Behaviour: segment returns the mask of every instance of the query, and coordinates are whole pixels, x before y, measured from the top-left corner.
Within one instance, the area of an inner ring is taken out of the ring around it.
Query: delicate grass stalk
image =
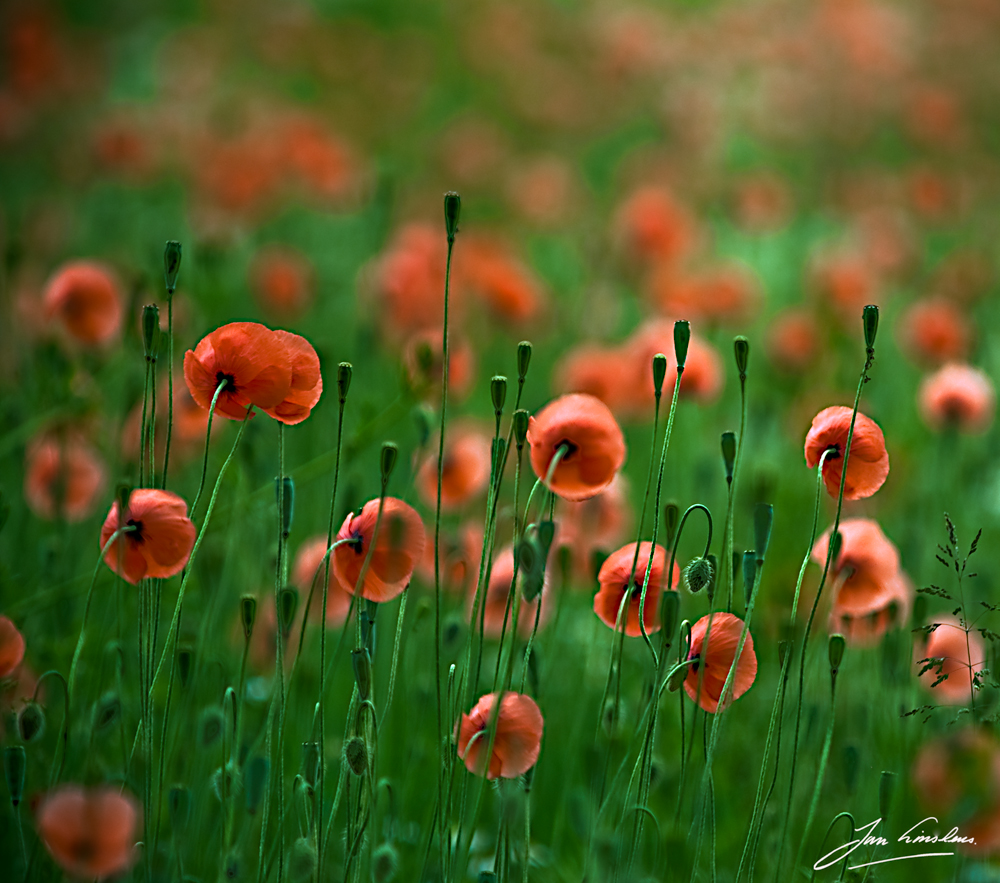
[[[380,727],[384,722],[389,710],[392,700],[397,673],[398,663],[409,585],[402,592],[398,614],[390,672],[386,698],[379,723]]]

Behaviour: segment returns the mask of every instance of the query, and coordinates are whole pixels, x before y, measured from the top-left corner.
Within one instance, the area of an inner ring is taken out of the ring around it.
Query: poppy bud
[[[499,417],[503,410],[506,395],[507,383],[506,377],[499,375],[494,375],[491,380],[491,397],[495,413]]]
[[[159,342],[159,310],[155,304],[146,304],[142,310],[142,329],[144,354],[147,362],[156,362]]]
[[[752,550],[744,552],[743,559],[743,575],[745,599],[746,606],[749,607],[751,597],[756,577],[756,553]]]
[[[680,519],[680,510],[677,503],[672,501],[665,504],[664,509],[665,540],[668,547],[672,547]]]
[[[253,816],[259,807],[265,791],[269,774],[269,760],[265,757],[257,755],[251,758],[246,767],[246,804],[248,813]]]
[[[683,371],[686,361],[690,339],[690,323],[686,320],[675,320],[673,331],[674,337],[675,355],[679,372]]]
[[[691,632],[692,628],[689,620],[682,620],[680,627],[681,652],[680,654],[681,658],[686,658],[690,651],[691,643]]]
[[[190,817],[191,797],[189,789],[182,785],[176,785],[170,788],[168,799],[168,812],[172,829],[175,837],[183,835]]]
[[[418,445],[419,448],[424,448],[427,444],[430,438],[434,416],[432,409],[427,405],[422,403],[414,407],[411,413],[417,431]]]
[[[311,787],[315,787],[318,780],[318,776],[321,762],[320,744],[316,741],[302,742],[302,749],[301,772],[304,780]]]
[[[22,799],[25,779],[26,756],[24,747],[20,745],[4,747],[4,756],[3,761],[5,777],[10,795],[12,806],[17,807]]]
[[[374,850],[372,857],[372,874],[374,883],[391,883],[398,871],[399,860],[395,848],[389,843],[384,843]]]
[[[251,595],[243,595],[240,600],[240,615],[245,639],[249,640],[252,634],[254,626],[256,614],[257,602],[255,597]]]
[[[685,582],[689,591],[694,594],[698,593],[712,582],[713,570],[711,562],[707,558],[701,557],[697,557],[690,562],[685,569],[684,574]]]
[[[240,770],[234,761],[229,761],[222,767],[217,768],[212,777],[211,786],[218,800],[223,801],[231,799],[242,791],[243,778]]]
[[[371,666],[371,659],[367,649],[361,648],[352,651],[352,666],[354,673],[356,682],[361,700],[367,700],[370,694],[372,677]]]
[[[741,382],[745,381],[747,372],[749,355],[749,341],[745,336],[739,335],[734,338],[734,347],[735,359]]]
[[[878,326],[879,318],[879,310],[877,305],[870,304],[863,307],[863,325],[866,348],[869,354],[873,353]]]
[[[295,490],[294,481],[290,475],[275,479],[276,493],[276,501],[280,509],[279,514],[282,534],[285,538],[289,536],[294,514]]]
[[[517,362],[519,381],[522,385],[527,373],[531,358],[532,350],[532,345],[530,341],[520,341],[517,348]]]
[[[670,692],[676,692],[683,684],[687,675],[688,666],[680,664],[675,666],[668,674],[667,679],[667,685]]]
[[[193,659],[194,651],[192,647],[187,646],[178,648],[177,655],[177,661],[179,681],[182,687],[186,687],[190,683],[190,679],[193,666]]]
[[[722,432],[721,441],[721,447],[727,483],[730,487],[733,480],[736,455],[736,434],[730,431]]]
[[[679,614],[680,596],[676,591],[663,591],[659,610],[661,627],[668,643],[672,641],[674,632],[676,628]]]
[[[664,381],[667,365],[667,357],[662,353],[657,353],[653,356],[652,363],[652,369],[655,397],[659,399],[662,393],[662,386]]]
[[[287,587],[281,590],[278,595],[278,618],[281,629],[286,638],[291,629],[299,602],[299,596],[298,592],[295,588]]]
[[[215,743],[222,735],[224,724],[224,717],[222,711],[217,708],[208,708],[203,711],[199,721],[199,740],[202,747],[208,747]]]
[[[17,728],[21,740],[28,743],[42,736],[45,730],[46,720],[43,709],[34,701],[29,701],[17,716]]]
[[[444,212],[447,240],[449,245],[453,243],[457,233],[461,207],[461,199],[459,194],[450,190],[444,197]]]
[[[306,838],[300,837],[294,843],[289,853],[287,869],[289,879],[296,883],[311,879],[315,873],[318,862],[316,847]]]
[[[845,639],[843,635],[839,634],[834,634],[829,637],[828,650],[829,661],[832,675],[836,675],[842,661],[845,649]]]
[[[884,824],[889,817],[895,786],[896,774],[891,771],[882,771],[879,786],[879,806],[880,816]]]
[[[346,400],[352,377],[353,368],[351,363],[345,361],[339,363],[337,371],[337,382],[339,398],[340,403],[343,404]]]
[[[538,523],[536,530],[538,541],[543,554],[543,560],[547,560],[548,555],[555,535],[556,525],[554,521],[549,520]]]
[[[102,696],[95,708],[93,725],[96,731],[102,730],[112,725],[119,717],[121,710],[121,704],[117,693],[109,691]]]
[[[354,736],[345,745],[345,755],[349,767],[355,775],[360,776],[364,774],[368,764],[368,754],[366,745],[364,739],[359,736]]]
[[[180,267],[182,254],[182,247],[180,241],[168,240],[165,245],[164,258],[164,274],[165,286],[169,297],[172,296],[176,289],[177,279]]]
[[[754,510],[754,532],[756,552],[756,562],[759,567],[763,564],[770,537],[773,518],[773,505],[764,503],[757,503]]]
[[[710,602],[714,597],[718,576],[718,557],[714,554],[709,554],[705,557],[709,564],[711,569],[711,577],[706,587],[706,592]]]
[[[529,421],[529,415],[526,409],[517,409],[514,413],[512,420],[515,440],[517,446],[520,451],[525,442]]]
[[[527,536],[517,544],[516,552],[519,569],[522,575],[521,588],[525,600],[531,601],[542,591],[544,578],[544,555],[536,536]]]

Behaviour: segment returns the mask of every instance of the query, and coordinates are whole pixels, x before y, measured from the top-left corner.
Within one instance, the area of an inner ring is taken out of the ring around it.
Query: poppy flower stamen
[[[564,462],[568,462],[574,454],[578,452],[579,447],[568,439],[564,438],[554,446],[555,450],[555,456],[553,460],[553,465],[549,468],[553,468],[557,460]],[[562,454],[559,453],[560,450],[564,450]]]

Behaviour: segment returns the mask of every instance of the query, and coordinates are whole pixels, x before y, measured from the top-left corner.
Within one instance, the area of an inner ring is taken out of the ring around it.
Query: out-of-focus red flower
[[[939,431],[951,425],[964,433],[984,433],[992,423],[995,407],[995,391],[992,381],[983,371],[968,365],[948,364],[924,379],[919,390],[918,399],[919,410],[924,421],[931,429]]]
[[[439,393],[443,372],[442,330],[438,328],[418,332],[409,337],[403,349],[403,362],[409,381],[416,391],[426,393]],[[468,394],[475,379],[475,358],[471,347],[462,336],[449,332],[449,395],[460,400]]]
[[[879,302],[881,296],[879,279],[873,267],[859,254],[843,253],[829,255],[819,260],[813,269],[814,285],[821,299],[830,305],[844,323],[854,328],[860,320],[864,306]]]
[[[112,272],[101,264],[88,261],[74,261],[61,266],[47,282],[44,298],[47,319],[56,321],[72,339],[82,344],[95,346],[108,344],[119,334],[122,320],[122,297],[119,283]]]
[[[958,208],[961,196],[957,182],[950,179],[944,174],[929,167],[918,167],[910,171],[906,181],[911,203],[915,212],[929,221],[939,221]]]
[[[641,410],[642,403],[651,408],[652,398],[643,403],[637,402],[633,381],[634,364],[624,348],[602,346],[597,344],[581,344],[564,354],[555,369],[554,388],[557,393],[584,393],[598,398],[618,416],[625,417]]]
[[[641,262],[676,261],[692,249],[697,235],[695,221],[689,213],[666,188],[647,186],[634,191],[618,208],[614,223],[617,237],[623,244],[628,254]]]
[[[59,38],[56,23],[50,13],[40,8],[25,5],[17,8],[13,15],[5,15],[3,44],[6,70],[11,85],[17,94],[24,97],[34,97],[58,84],[65,72],[65,50]]]
[[[530,419],[527,435],[532,465],[537,477],[547,479],[550,465],[558,450],[562,447],[566,450],[555,467],[549,483],[551,491],[567,500],[578,501],[590,498],[609,486],[625,459],[626,447],[622,432],[610,410],[599,400],[586,394],[570,394],[552,401]]]
[[[639,544],[634,578],[630,580],[636,552],[636,543],[629,544],[612,553],[605,561],[598,574],[599,590],[594,597],[594,611],[601,620],[612,629],[624,627],[625,634],[634,637],[642,634],[640,623],[640,601],[648,567],[649,577],[645,600],[641,613],[646,633],[650,634],[660,630],[658,615],[660,598],[664,590],[675,590],[679,580],[679,570],[675,561],[669,587],[666,578],[667,561],[665,549],[658,545],[653,549],[649,541]],[[619,610],[628,597],[619,621]],[[651,568],[649,564],[651,550],[653,554]]]
[[[542,297],[539,282],[524,265],[512,257],[500,243],[483,238],[471,238],[463,243],[455,258],[455,270],[468,290],[482,300],[493,315],[512,324],[524,323],[536,317],[541,307]]]
[[[959,705],[969,703],[974,689],[973,682],[974,673],[981,671],[986,665],[986,651],[976,629],[972,628],[967,632],[955,618],[948,616],[934,618],[933,623],[937,627],[914,646],[914,659],[915,669],[923,686],[931,691],[935,701],[940,704]],[[934,664],[930,669],[919,674],[928,664],[921,660],[940,660],[940,664]],[[937,681],[941,676],[946,676],[945,680]]]
[[[555,155],[517,164],[510,173],[507,188],[507,197],[512,206],[530,221],[541,226],[553,226],[565,218],[575,201],[575,183],[572,169],[566,161]]]
[[[13,622],[8,617],[0,615],[0,679],[6,678],[14,672],[22,662],[25,651],[25,641],[22,635]]]
[[[541,713],[536,703],[527,695],[515,693],[504,693],[497,716],[492,754],[486,763],[486,753],[489,749],[490,735],[489,729],[498,695],[494,693],[482,696],[468,715],[463,714],[458,728],[457,751],[469,771],[481,775],[485,771],[488,778],[516,778],[529,770],[537,762],[544,723]]]
[[[775,366],[781,370],[789,373],[802,371],[814,363],[820,354],[820,333],[817,321],[811,312],[803,308],[790,308],[773,317],[769,323],[766,341],[767,352]]]
[[[667,315],[684,317],[689,320],[698,320],[732,322],[748,318],[759,298],[758,284],[748,269],[735,264],[723,265],[695,273],[679,273],[671,264],[656,267],[651,278],[650,287],[652,296],[659,310]]]
[[[489,481],[491,462],[491,438],[480,430],[469,426],[453,425],[446,436],[442,475],[441,496],[442,509],[456,509],[470,502],[484,491]],[[426,504],[432,506],[436,504],[437,495],[438,461],[436,456],[432,455],[424,460],[417,473],[415,480],[417,489]]]
[[[133,490],[124,513],[120,513],[120,502],[115,500],[101,530],[100,545],[102,549],[120,527],[134,527],[132,531],[122,534],[105,553],[105,561],[113,571],[132,584],[136,584],[144,578],[168,578],[178,573],[187,565],[196,537],[195,527],[187,515],[187,503],[171,491],[141,488]]]
[[[204,448],[209,412],[194,400],[185,382],[183,374],[175,374],[173,382],[173,422],[171,436],[171,462],[179,461]],[[123,454],[128,458],[135,459],[139,456],[142,412],[142,403],[140,399],[130,412],[123,426],[121,440]],[[161,379],[157,399],[157,415],[154,443],[157,461],[162,460],[165,442],[168,407],[169,386],[166,379]],[[221,423],[213,422],[212,430],[213,438],[221,429]]]
[[[141,810],[134,798],[116,788],[85,789],[76,785],[65,785],[45,796],[36,813],[37,828],[44,845],[58,865],[69,875],[84,878],[102,878],[125,871],[135,862],[139,854],[135,847],[140,825]]]
[[[954,146],[960,144],[965,135],[965,123],[958,96],[955,92],[939,85],[926,85],[915,88],[909,98],[906,113],[906,122],[911,133],[918,141],[931,146]]]
[[[36,514],[48,519],[60,516],[71,522],[83,520],[92,514],[106,484],[107,476],[104,462],[77,434],[70,434],[64,438],[44,434],[29,444],[26,455],[24,493],[29,506]]]
[[[668,366],[662,391],[665,397],[671,395],[677,376],[673,334],[674,322],[664,319],[656,319],[643,324],[626,342],[623,348],[630,356],[633,376],[633,389],[644,390],[645,402],[653,402],[654,389],[652,373],[652,359],[658,353],[663,353],[667,358]],[[723,387],[724,377],[721,360],[714,348],[693,332],[690,337],[688,353],[681,381],[680,395],[702,404],[709,404],[717,399]]]
[[[736,654],[744,622],[733,614],[721,612],[707,615],[698,620],[692,628],[690,649],[687,660],[696,660],[688,669],[684,684],[686,693],[707,712],[714,713],[718,711],[724,685],[735,662],[736,669],[726,707],[730,702],[741,697],[753,684],[757,671],[757,662],[753,644],[752,635],[748,632],[738,660]]]
[[[928,298],[914,303],[907,308],[900,320],[900,336],[902,344],[914,358],[926,364],[935,365],[964,358],[968,351],[972,335],[970,323],[961,309],[953,302],[940,298]]]
[[[514,573],[513,546],[507,546],[494,553],[489,582],[481,604],[485,605],[482,611],[484,634],[492,638],[499,638],[503,629],[505,615],[507,620],[507,634],[511,631],[513,611],[512,581]],[[551,559],[546,568],[542,592],[530,601],[522,597],[518,612],[517,630],[519,637],[528,638],[534,626],[536,611],[539,618],[539,628],[543,627],[547,619],[550,606],[548,589],[551,564]],[[468,590],[468,610],[471,615],[476,588],[476,583],[470,583]],[[478,630],[478,618],[473,627]],[[543,608],[538,612],[539,603]]]
[[[577,502],[564,501],[561,507],[556,542],[559,547],[568,546],[571,551],[573,572],[580,585],[590,585],[594,577],[592,565],[594,553],[618,547],[624,539],[632,524],[632,509],[628,499],[626,479],[619,473],[606,490],[588,500]]]
[[[354,164],[346,144],[339,138],[324,130],[319,122],[304,117],[291,119],[279,134],[280,154],[292,172],[298,176],[309,193],[316,194],[329,199],[343,196],[350,186]]]
[[[792,202],[788,186],[782,178],[775,174],[767,173],[759,173],[745,179],[738,184],[735,195],[735,214],[739,224],[752,232],[770,231],[783,227],[791,212]]]
[[[266,314],[282,319],[293,319],[303,315],[313,298],[313,270],[308,260],[299,252],[289,247],[273,245],[264,247],[256,253],[249,267],[248,278],[249,285],[258,303]]]
[[[332,554],[335,573],[345,591],[354,594],[373,538],[376,542],[369,566],[359,590],[364,598],[381,603],[390,600],[400,594],[408,584],[416,564],[420,560],[425,542],[425,533],[423,523],[418,513],[404,501],[386,496],[377,538],[374,538],[380,500],[374,499],[365,504],[360,513],[348,515],[337,534],[336,540],[351,540],[336,548]]]
[[[242,213],[253,213],[274,196],[281,180],[282,168],[279,145],[275,139],[257,131],[225,139],[211,137],[202,140],[195,152],[198,159],[192,164],[196,176],[195,191],[212,205],[227,212]]]
[[[301,545],[296,555],[292,569],[292,583],[298,588],[303,604],[315,582],[314,599],[311,610],[311,615],[318,618],[321,614],[323,585],[326,566],[324,559],[327,548],[326,536],[317,536],[306,541]],[[347,617],[352,599],[352,593],[347,591],[336,577],[331,559],[330,564],[327,598],[327,613],[326,622],[328,627],[341,625]]]
[[[844,499],[855,500],[871,496],[882,486],[889,472],[889,460],[882,431],[874,421],[858,412],[855,423],[847,475],[844,485]],[[823,479],[828,492],[833,498],[838,498],[843,468],[843,456],[846,449],[853,409],[841,405],[823,409],[814,419],[805,441],[805,456],[807,465],[810,469],[817,466],[824,452],[833,449],[824,462]]]

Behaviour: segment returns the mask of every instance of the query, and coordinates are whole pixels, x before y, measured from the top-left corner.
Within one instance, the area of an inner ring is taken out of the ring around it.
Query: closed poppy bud
[[[880,817],[884,821],[889,817],[895,786],[896,774],[891,771],[882,771],[879,786],[879,803]]]
[[[652,364],[652,368],[654,387],[654,392],[657,399],[659,399],[662,393],[662,388],[666,372],[667,364],[667,357],[662,353],[656,353],[653,357]]]
[[[773,505],[764,503],[757,503],[754,510],[754,531],[756,551],[756,562],[758,566],[763,564],[769,542],[773,520]]]
[[[352,650],[352,666],[354,673],[356,682],[361,700],[367,700],[370,694],[372,677],[370,656],[368,650],[364,648]]]
[[[444,213],[447,239],[449,244],[453,243],[457,233],[461,207],[461,199],[459,194],[455,192],[447,192],[444,197]]]
[[[532,350],[532,344],[528,341],[524,340],[519,343],[517,349],[517,362],[519,381],[522,385],[527,373],[531,358]]]
[[[733,480],[736,455],[736,438],[735,433],[728,431],[721,434],[721,449],[724,463],[727,485],[731,485]]]
[[[395,848],[389,843],[382,843],[372,854],[372,874],[374,883],[390,883],[395,877],[398,870],[399,860]]]
[[[172,829],[175,837],[183,836],[190,818],[191,802],[190,790],[186,786],[176,785],[170,788],[168,799],[168,812]]]
[[[252,634],[254,626],[256,614],[257,602],[255,597],[251,595],[243,595],[240,600],[240,615],[245,639],[249,640]]]
[[[674,502],[668,502],[664,507],[665,539],[667,546],[672,546],[675,538],[680,518],[680,510],[678,505]]]
[[[159,342],[159,311],[156,304],[146,304],[142,310],[142,328],[144,355],[147,361],[155,362],[157,357]]]
[[[878,327],[879,315],[879,310],[877,305],[870,304],[863,307],[863,325],[866,348],[870,355],[873,351]]]
[[[359,736],[354,736],[345,745],[345,755],[348,765],[353,773],[358,776],[362,776],[367,768],[368,760],[368,754],[366,745],[364,739]]]
[[[685,366],[687,357],[690,340],[690,323],[686,320],[676,320],[673,329],[674,336],[675,354],[678,371],[682,371]]]
[[[12,806],[17,807],[22,797],[25,779],[26,759],[24,746],[17,745],[5,747],[3,761],[5,777],[10,795]]]
[[[286,587],[281,590],[278,595],[278,604],[277,604],[279,624],[283,633],[286,637],[290,631],[293,623],[299,602],[299,595],[297,590],[290,587]]]
[[[517,409],[514,413],[512,420],[515,440],[518,449],[522,448],[525,442],[530,417],[528,411],[524,409]]]
[[[182,251],[182,244],[178,241],[172,240],[168,240],[165,245],[164,258],[164,275],[165,285],[168,295],[172,295],[176,289],[177,279],[181,263]]]
[[[177,652],[177,661],[179,681],[182,687],[187,687],[190,682],[190,678],[193,665],[193,659],[194,651],[192,647],[180,647]]]
[[[392,442],[385,442],[382,447],[380,457],[380,469],[382,486],[385,487],[394,468],[398,457],[398,445]]]
[[[302,751],[301,770],[303,778],[310,787],[315,787],[318,780],[318,776],[321,762],[321,755],[320,744],[314,741],[302,742]]]
[[[265,791],[269,774],[269,759],[258,755],[251,758],[246,767],[246,804],[248,813],[253,816],[259,807]]]
[[[676,692],[684,684],[687,674],[687,666],[683,665],[677,665],[668,673],[667,680],[667,685],[670,692]]]
[[[752,593],[756,577],[756,566],[757,564],[756,553],[752,550],[744,552],[742,569],[743,573],[745,600],[747,606],[749,606]]]
[[[353,369],[351,362],[339,362],[337,373],[337,380],[339,400],[342,405],[345,402],[351,382]]]
[[[672,640],[677,624],[679,614],[680,598],[679,593],[671,591],[663,593],[660,609],[660,619],[661,627],[665,635],[668,642]]]
[[[734,349],[735,359],[741,381],[745,380],[747,372],[749,355],[749,340],[744,336],[741,335],[734,338]]]
[[[275,479],[276,491],[276,501],[280,509],[279,514],[282,533],[286,539],[289,536],[294,514],[295,492],[294,480],[288,475]]]
[[[831,671],[834,675],[838,671],[843,658],[845,647],[845,639],[843,635],[839,634],[832,634],[829,639],[828,650],[829,660]]]
[[[17,716],[17,726],[19,735],[23,742],[29,743],[42,736],[45,730],[46,718],[43,710],[35,701],[29,701]]]
[[[714,554],[710,554],[705,557],[709,564],[711,576],[706,587],[706,591],[709,601],[713,600],[718,577],[718,557]]]
[[[542,590],[544,574],[542,551],[536,538],[529,536],[520,541],[517,546],[516,552],[519,568],[522,577],[521,587],[524,598],[529,601],[534,600]]]
[[[121,712],[121,703],[117,693],[110,691],[103,695],[94,710],[94,729],[98,731],[105,729],[117,721]]]
[[[692,560],[687,566],[684,573],[685,578],[685,582],[689,591],[693,593],[697,593],[708,586],[713,577],[713,569],[711,564],[707,558],[699,557]]]
[[[506,377],[499,375],[494,375],[491,380],[491,396],[494,409],[497,416],[501,415],[505,402],[507,383]]]

